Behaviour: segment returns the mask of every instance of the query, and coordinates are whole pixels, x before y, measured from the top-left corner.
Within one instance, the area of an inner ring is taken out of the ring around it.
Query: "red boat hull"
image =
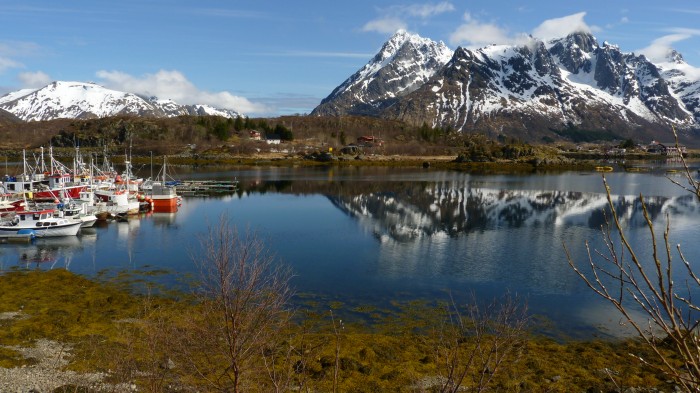
[[[74,186],[66,187],[59,189],[36,191],[33,192],[32,199],[40,201],[51,201],[65,197],[73,199],[79,198],[81,192],[87,190],[87,186],[79,185],[81,186]]]
[[[176,195],[175,197],[163,198],[161,199],[156,196],[151,198],[152,210],[155,212],[176,212],[178,207],[179,199]]]

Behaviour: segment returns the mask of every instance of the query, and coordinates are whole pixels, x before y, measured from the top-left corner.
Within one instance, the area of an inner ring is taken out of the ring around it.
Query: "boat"
[[[100,202],[94,205],[96,210],[95,215],[99,218],[105,218],[109,216],[114,216],[122,214],[134,215],[139,213],[140,207],[139,201],[131,196],[129,194],[126,190],[117,190],[109,192],[105,192],[101,190],[96,190],[95,194],[100,200]]]
[[[158,178],[149,182],[145,190],[147,194],[146,198],[150,200],[153,212],[175,212],[182,199],[177,194],[175,184],[169,184],[166,178],[167,170],[167,161],[164,156],[163,166],[160,171]]]
[[[24,210],[26,206],[26,202],[25,198],[23,194],[19,193],[20,194],[0,194],[0,213],[12,212],[15,211]]]
[[[93,190],[95,198],[100,202],[95,205],[96,209],[96,215],[99,219],[106,216],[115,216],[123,214],[127,214],[131,215],[140,213],[140,203],[137,199],[137,194],[132,192],[132,187],[130,186],[131,172],[130,161],[126,160],[126,170],[123,178],[117,175],[114,182],[115,188],[103,189],[105,188],[97,188]]]
[[[72,201],[68,201],[57,205],[57,217],[63,217],[77,221],[81,223],[81,228],[88,228],[94,225],[98,218],[94,213],[88,213],[88,204],[76,203]]]
[[[44,209],[42,210],[20,211],[16,212],[12,220],[6,221],[0,223],[0,237],[9,237],[32,233],[36,237],[76,236],[82,224],[64,217],[58,217],[54,216],[56,209]]]
[[[80,191],[84,191],[88,186],[74,181],[70,172],[67,167],[56,160],[53,156],[52,148],[49,150],[50,166],[47,167],[44,163],[44,152],[42,147],[40,156],[36,167],[31,167],[26,158],[26,151],[23,151],[23,164],[24,168],[23,173],[17,176],[12,176],[6,175],[3,179],[0,192],[8,194],[21,194],[25,193],[29,194],[29,198],[38,201],[52,201],[60,198],[62,194],[72,198],[77,197]]]
[[[595,169],[596,171],[601,172],[611,172],[613,171],[613,167],[609,166],[596,166]]]

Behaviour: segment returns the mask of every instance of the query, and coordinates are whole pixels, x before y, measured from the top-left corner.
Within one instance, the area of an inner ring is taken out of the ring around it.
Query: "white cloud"
[[[450,35],[449,40],[450,44],[471,47],[480,47],[491,44],[505,44],[515,42],[514,38],[509,37],[508,31],[492,23],[483,23],[473,18],[470,13],[465,13],[463,18],[466,23],[461,25]]]
[[[587,25],[584,19],[586,12],[580,12],[578,13],[558,18],[546,20],[533,30],[532,35],[538,39],[547,40],[563,37],[571,33],[578,32],[590,33],[597,28]]]
[[[558,18],[546,20],[534,29],[531,34],[522,33],[509,33],[507,29],[494,23],[478,21],[468,11],[463,18],[465,22],[461,25],[450,35],[449,40],[451,44],[474,48],[494,44],[528,45],[532,43],[533,39],[546,40],[563,37],[574,32],[585,32],[589,33],[599,31],[600,27],[588,25],[584,20],[586,13],[582,12]]]
[[[679,41],[685,40],[693,36],[689,34],[682,34],[678,33],[676,34],[670,34],[656,39],[647,47],[634,51],[644,54],[647,58],[653,62],[664,62],[672,49],[672,44]]]
[[[6,57],[0,56],[0,73],[12,68],[18,68],[22,67],[22,64],[18,62]]]
[[[39,46],[30,42],[16,42],[0,42],[0,73],[13,68],[21,68],[25,66],[15,59],[19,57],[31,56],[39,52]]]
[[[381,19],[376,19],[366,23],[362,28],[362,31],[369,32],[377,32],[383,34],[390,34],[395,32],[400,29],[407,29],[406,24],[403,20],[396,18],[383,18]]]
[[[384,34],[393,33],[400,29],[408,30],[409,21],[415,20],[424,21],[435,16],[448,12],[454,11],[455,7],[451,2],[444,1],[439,3],[412,4],[410,5],[397,5],[378,10],[382,17],[367,22],[362,28],[362,31],[369,32],[378,32]]]
[[[47,74],[41,71],[37,71],[35,72],[23,72],[18,74],[18,78],[23,88],[40,88],[45,86],[52,82],[52,78]]]
[[[399,14],[405,14],[425,19],[444,13],[454,11],[455,9],[453,5],[449,2],[442,2],[435,4],[417,4],[406,6],[398,6],[397,10]]]
[[[219,108],[234,110],[247,115],[253,114],[270,113],[271,109],[261,104],[252,102],[246,98],[234,95],[226,91],[218,92],[208,92],[199,89],[181,73],[177,71],[160,70],[154,74],[147,74],[141,77],[136,77],[123,72],[102,70],[95,73],[106,87],[147,96],[155,96],[161,99],[170,99],[181,104],[204,104]]]
[[[644,54],[651,62],[661,63],[669,61],[668,56],[673,49],[673,44],[677,42],[689,39],[693,37],[700,36],[700,29],[677,28],[669,29],[673,33],[655,39],[649,46],[635,51]],[[677,66],[687,75],[693,79],[700,80],[700,69],[687,64]]]

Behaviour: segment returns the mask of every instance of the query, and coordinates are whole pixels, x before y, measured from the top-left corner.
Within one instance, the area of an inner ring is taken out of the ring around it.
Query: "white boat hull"
[[[48,237],[71,236],[76,236],[81,226],[81,222],[72,222],[62,225],[30,228],[26,227],[10,226],[6,226],[4,225],[0,226],[0,236],[17,235],[20,230],[24,230],[25,233],[28,230],[32,230],[36,237]]]

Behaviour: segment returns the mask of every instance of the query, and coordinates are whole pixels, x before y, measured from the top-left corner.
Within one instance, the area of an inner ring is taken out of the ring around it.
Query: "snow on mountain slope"
[[[11,92],[1,97],[0,98],[0,104],[4,104],[26,96],[36,91],[38,89],[23,89],[13,92]]]
[[[695,119],[696,123],[700,123],[700,68],[696,68],[685,62],[679,53],[673,51],[666,61],[657,64],[665,80],[669,83],[672,92],[674,96],[685,104],[685,108],[692,114]]]
[[[643,56],[622,52],[617,46],[607,43],[600,44],[589,33],[574,33],[565,37],[545,42],[534,39],[524,45],[492,45],[477,49],[458,48],[447,62],[448,48],[437,52],[437,43],[400,31],[391,38],[371,61],[332,92],[311,114],[318,115],[366,115],[398,119],[417,126],[424,124],[451,129],[509,135],[528,140],[542,138],[554,133],[580,129],[602,131],[613,137],[629,136],[641,132],[645,138],[670,129],[671,125],[684,130],[700,129],[700,72],[676,62],[673,67],[654,64]],[[418,42],[433,50],[408,50]]]
[[[320,115],[334,115],[348,112],[363,113],[370,113],[381,107],[389,105],[391,101],[412,91],[424,83],[451,58],[452,52],[444,43],[433,41],[399,29],[383,46],[373,59],[339,86],[315,109],[313,114]]]
[[[93,83],[62,81],[56,81],[40,89],[32,90],[22,90],[10,93],[0,98],[0,107],[25,121],[38,121],[62,118],[89,119],[120,115],[132,115],[154,117],[170,117],[182,115],[216,115],[228,117],[235,117],[240,115],[236,112],[228,110],[221,110],[203,105],[188,106],[178,104],[170,100],[146,99],[134,94],[109,89]]]

